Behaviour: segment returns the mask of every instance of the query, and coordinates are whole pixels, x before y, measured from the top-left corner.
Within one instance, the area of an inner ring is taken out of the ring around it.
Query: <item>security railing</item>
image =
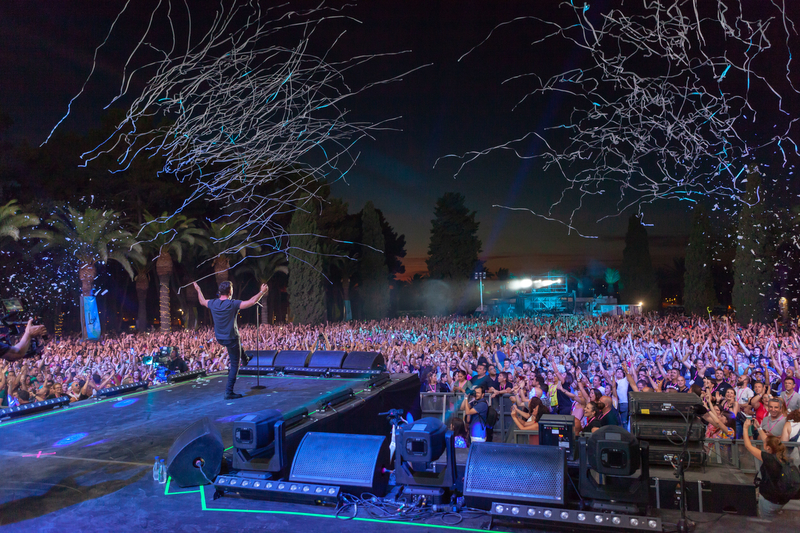
[[[421,393],[421,408],[423,416],[440,418],[447,425],[451,416],[463,417],[464,412],[461,408],[465,397],[464,393]],[[511,407],[513,403],[508,396],[500,395],[492,399],[492,405],[498,413],[498,420],[493,429],[493,442],[506,442],[509,437],[509,431],[514,430],[519,432],[511,417]]]
[[[740,439],[703,439],[708,458],[705,467],[718,467],[729,466],[737,469],[746,474],[755,474],[760,468],[760,462],[744,449],[744,441]],[[530,444],[538,441],[538,431],[528,431],[518,429],[511,418],[511,407],[513,403],[508,396],[500,395],[492,399],[492,404],[499,416],[494,428],[494,442],[509,442],[517,444]],[[463,417],[464,412],[461,408],[465,397],[463,393],[431,393],[421,393],[421,408],[423,417],[435,417],[441,419],[443,423],[447,424],[452,416]],[[796,443],[786,442],[787,453],[791,453],[794,448],[800,448],[800,442]],[[763,449],[762,441],[752,440],[754,446]]]

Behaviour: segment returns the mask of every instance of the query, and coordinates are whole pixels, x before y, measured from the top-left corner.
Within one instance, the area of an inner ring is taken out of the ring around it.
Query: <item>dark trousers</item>
[[[229,367],[228,378],[226,388],[226,394],[232,394],[240,363],[241,351],[241,342],[239,338],[234,339],[217,339],[218,343],[226,348],[228,353],[230,362]]]
[[[620,420],[622,427],[627,428],[629,411],[628,410],[628,403],[619,403],[619,410]]]

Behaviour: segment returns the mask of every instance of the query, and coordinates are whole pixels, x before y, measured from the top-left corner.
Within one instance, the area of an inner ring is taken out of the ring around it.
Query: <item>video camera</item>
[[[24,318],[25,314],[25,308],[20,298],[0,299],[0,322],[2,325],[0,328],[0,339],[10,345],[15,345],[24,333],[27,326],[27,320]],[[39,355],[43,352],[44,344],[49,339],[48,335],[41,338],[31,338],[30,345],[25,357]],[[41,325],[42,323],[39,317],[34,317],[34,325]]]
[[[162,366],[168,366],[172,352],[178,353],[178,347],[172,347],[162,346],[157,353],[151,356],[145,356],[143,359],[143,365]]]

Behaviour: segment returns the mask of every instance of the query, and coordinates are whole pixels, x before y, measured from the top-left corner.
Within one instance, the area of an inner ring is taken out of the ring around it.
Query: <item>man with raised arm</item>
[[[247,301],[233,299],[233,286],[231,282],[225,281],[219,284],[218,299],[209,300],[205,299],[200,288],[197,283],[192,283],[198,295],[199,303],[210,310],[212,315],[217,342],[226,348],[230,359],[227,385],[224,399],[229,400],[243,397],[233,391],[242,352],[241,341],[236,320],[239,309],[246,309],[256,305],[261,298],[268,292],[268,284],[262,284],[260,292]]]

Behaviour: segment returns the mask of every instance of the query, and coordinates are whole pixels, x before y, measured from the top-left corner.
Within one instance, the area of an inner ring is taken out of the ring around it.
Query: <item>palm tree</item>
[[[267,255],[250,256],[242,265],[236,273],[245,273],[253,275],[260,284],[269,283],[272,278],[276,273],[281,272],[288,275],[288,261],[286,255],[280,252],[273,252]],[[269,324],[269,313],[268,308],[269,294],[267,300],[262,306],[261,311],[262,316],[261,324]]]
[[[215,274],[215,278],[218,285],[224,281],[229,281],[230,259],[239,253],[244,258],[248,244],[246,231],[234,226],[232,223],[219,223],[213,222],[207,227],[208,245],[206,249],[206,255],[213,260],[213,267]]]
[[[43,247],[54,246],[68,250],[79,262],[79,277],[83,296],[88,296],[92,294],[94,280],[96,276],[96,264],[113,260],[119,263],[133,280],[134,273],[130,260],[142,260],[141,246],[137,244],[133,235],[124,226],[120,213],[110,210],[88,208],[83,213],[70,207],[65,210],[60,208],[57,213],[50,221],[51,231]]]
[[[136,272],[135,279],[138,304],[138,312],[136,322],[136,330],[140,332],[144,331],[147,326],[147,315],[146,306],[147,294],[149,287],[151,263],[145,256],[144,260],[136,263],[135,266]]]
[[[16,200],[12,200],[0,207],[0,239],[4,240],[9,237],[15,241],[31,236],[40,237],[45,235],[42,232],[32,235],[30,230],[25,229],[36,226],[40,223],[40,219],[35,215],[21,212]]]
[[[144,217],[145,222],[139,233],[139,237],[155,254],[156,270],[159,281],[159,303],[161,331],[167,333],[171,330],[170,291],[169,285],[174,269],[174,261],[181,262],[185,250],[189,247],[205,248],[206,244],[203,230],[195,226],[195,220],[179,214],[170,216],[166,211],[157,219],[145,211]]]
[[[609,295],[613,295],[615,291],[614,290],[614,285],[619,282],[620,278],[620,274],[619,270],[607,268],[605,272],[605,281],[608,285],[609,291]]]

